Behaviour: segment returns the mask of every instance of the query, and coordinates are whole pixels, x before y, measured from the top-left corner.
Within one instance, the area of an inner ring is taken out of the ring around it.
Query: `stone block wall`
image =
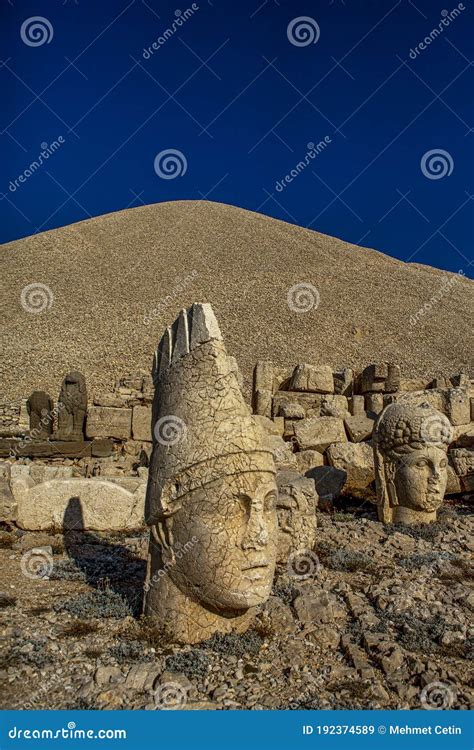
[[[396,363],[371,364],[359,373],[347,368],[336,372],[324,365],[299,364],[294,367],[281,368],[267,361],[259,361],[254,368],[253,409],[266,433],[278,464],[295,468],[314,479],[320,498],[330,500],[339,494],[371,499],[375,498],[372,433],[376,418],[388,404],[395,402],[423,403],[427,402],[447,416],[453,428],[451,445],[448,453],[449,463],[447,495],[471,491],[474,487],[474,382],[464,373],[458,373],[449,379],[443,378],[428,380],[405,378]]]

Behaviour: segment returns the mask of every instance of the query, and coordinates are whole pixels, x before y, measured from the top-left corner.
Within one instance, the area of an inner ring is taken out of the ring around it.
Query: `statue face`
[[[167,522],[171,531],[177,563],[168,571],[171,578],[182,591],[220,611],[245,609],[265,602],[270,593],[275,569],[276,553],[277,519],[276,510],[277,488],[272,474],[260,470],[222,478],[193,491],[184,497],[182,506]],[[194,536],[197,540],[190,551],[177,555],[175,550],[185,546]]]
[[[285,492],[280,490],[277,505],[277,511],[279,531],[278,536],[278,553],[277,558],[279,563],[284,563],[292,552],[313,546],[316,526],[316,511],[314,499],[309,500],[302,491],[289,490]]]
[[[421,450],[415,450],[401,457],[399,464],[396,471],[394,481],[399,504],[415,510],[426,512],[434,512],[442,503],[447,485],[447,458],[444,451],[434,446],[428,446]]]

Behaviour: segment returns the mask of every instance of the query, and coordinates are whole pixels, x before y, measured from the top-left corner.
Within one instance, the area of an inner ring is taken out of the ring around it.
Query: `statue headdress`
[[[217,321],[210,305],[194,303],[188,310],[182,309],[173,325],[167,328],[156,351],[153,369],[155,396],[153,408],[153,452],[150,466],[145,509],[145,519],[152,526],[160,517],[172,515],[179,507],[183,496],[194,489],[225,476],[255,471],[265,471],[275,475],[275,468],[272,454],[264,447],[261,429],[253,418],[245,402],[240,388],[238,367],[235,359],[227,354]]]

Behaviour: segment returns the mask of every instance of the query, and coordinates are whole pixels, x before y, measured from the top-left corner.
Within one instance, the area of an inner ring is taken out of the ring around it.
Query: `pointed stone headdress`
[[[154,445],[149,474],[145,511],[147,524],[152,525],[160,518],[171,515],[180,507],[184,494],[223,477],[247,472],[262,471],[276,474],[272,453],[263,447],[263,435],[245,403],[239,384],[239,371],[235,358],[228,356],[211,304],[195,304],[187,310],[182,310],[173,325],[167,328],[160,342],[155,357],[153,376],[156,391],[153,412],[153,433]]]

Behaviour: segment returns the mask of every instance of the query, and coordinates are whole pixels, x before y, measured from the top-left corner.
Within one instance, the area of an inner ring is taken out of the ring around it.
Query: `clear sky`
[[[0,21],[2,107],[0,117],[2,178],[0,186],[0,242],[7,241],[119,209],[170,200],[206,198],[254,210],[406,259],[472,275],[473,185],[473,10],[471,0],[459,4],[433,0],[233,0],[201,0],[179,4],[154,0],[23,0],[2,0]]]

